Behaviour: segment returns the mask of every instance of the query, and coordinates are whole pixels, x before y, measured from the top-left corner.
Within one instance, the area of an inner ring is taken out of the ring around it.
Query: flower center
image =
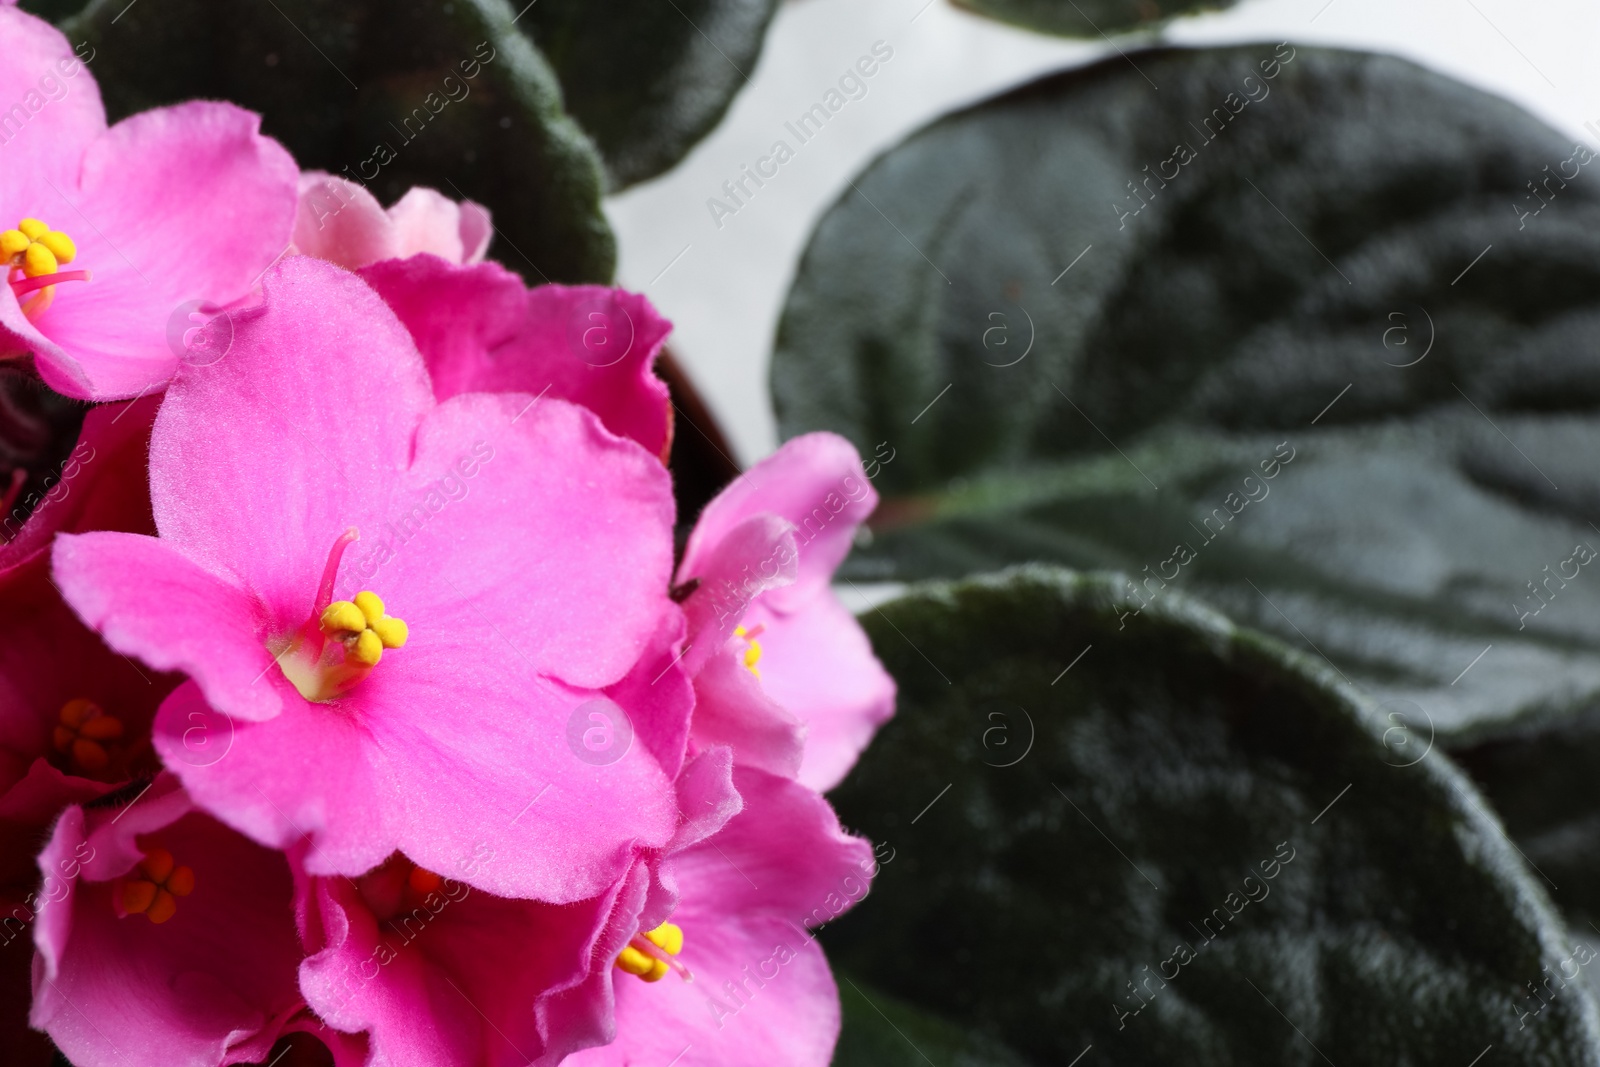
[[[328,701],[346,692],[366,677],[379,662],[385,649],[401,649],[408,639],[408,627],[401,619],[389,616],[381,598],[370,590],[357,593],[352,601],[332,601],[332,591],[345,547],[360,536],[354,527],[340,535],[330,552],[312,616],[275,655],[284,674],[309,701]]]
[[[161,847],[146,852],[134,875],[119,880],[117,891],[123,911],[127,914],[144,914],[152,923],[161,924],[173,917],[177,907],[176,898],[188,896],[196,886],[194,872],[187,866],[177,866],[172,853]]]
[[[747,630],[743,625],[736,627],[734,635],[744,640],[747,646],[742,656],[743,665],[759,680],[761,676],[757,666],[762,656],[762,647],[756,639],[764,632],[764,624],[756,626],[753,630]]]
[[[85,698],[76,698],[66,702],[60,710],[58,723],[53,730],[54,745],[57,751],[69,757],[73,769],[82,772],[85,777],[104,772],[111,761],[110,746],[122,738],[124,731],[122,720],[107,713],[92,701]]]
[[[379,922],[386,922],[423,906],[427,897],[441,889],[444,880],[440,875],[415,865],[398,852],[381,865],[355,879],[355,885],[363,900]]]
[[[635,935],[617,957],[615,964],[618,968],[647,982],[655,982],[666,976],[669,970],[675,971],[686,981],[693,981],[693,976],[684,965],[674,959],[683,949],[684,939],[681,928],[669,921],[650,931]]]
[[[89,271],[60,272],[60,267],[73,261],[77,254],[75,243],[67,234],[54,230],[37,218],[24,218],[12,229],[0,232],[0,256],[10,269],[9,282],[27,318],[34,319],[43,314],[53,300],[55,283],[69,281],[88,281],[91,276]]]

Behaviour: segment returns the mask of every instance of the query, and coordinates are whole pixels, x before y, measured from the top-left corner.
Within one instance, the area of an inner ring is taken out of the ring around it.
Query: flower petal
[[[198,680],[221,711],[244,720],[268,719],[278,714],[282,704],[276,689],[262,678],[274,664],[261,629],[264,613],[254,597],[202,568],[165,540],[117,531],[58,536],[53,555],[56,581],[65,598],[87,625],[98,631],[112,648],[160,670],[180,670]]]
[[[679,572],[683,577],[700,573],[708,554],[741,522],[758,513],[776,514],[794,526],[799,550],[799,568],[793,587],[765,594],[764,601],[777,608],[796,608],[828,585],[836,568],[848,553],[858,526],[870,515],[878,500],[853,445],[833,433],[817,432],[796,437],[736,479],[704,509],[690,537]]]
[[[0,170],[0,203],[9,215],[0,219],[0,230],[14,227],[21,218],[37,215],[30,206],[55,199],[50,187],[70,188],[76,184],[83,152],[107,127],[98,86],[65,37],[48,22],[14,8],[0,8],[0,47],[6,57],[0,71],[0,129],[6,163]]]
[[[825,793],[844,778],[879,727],[895,713],[896,684],[876,657],[863,630],[830,589],[825,589],[791,614],[768,610],[765,598],[755,604],[744,620],[747,627],[763,626],[761,676],[766,696],[784,707],[806,727],[804,756],[798,777],[803,784]]]
[[[287,249],[294,225],[298,169],[279,143],[259,134],[259,116],[225,103],[193,102],[137,114],[116,125],[89,146],[82,159],[81,184],[58,187],[34,212],[75,235],[79,251],[72,267],[93,271],[92,281],[64,286],[35,326],[51,343],[37,350],[40,373],[58,390],[87,399],[114,399],[158,391],[177,370],[183,347],[168,335],[173,316],[188,302],[199,301],[219,308],[246,295],[264,270]]]
[[[663,456],[670,440],[670,405],[666,386],[651,370],[671,327],[641,295],[604,287],[547,285],[527,289],[518,277],[494,263],[462,269],[435,257],[423,256],[378,264],[361,271],[408,326],[427,361],[437,393],[443,398],[467,391],[520,392],[570,400],[594,411],[612,433],[632,438],[653,455]]]
[[[400,254],[400,245],[392,221],[376,198],[364,187],[354,182],[318,171],[301,174],[299,189],[299,201],[293,236],[294,249],[299,254],[323,259],[351,270],[373,262],[393,258]]]
[[[792,778],[800,772],[803,754],[809,756],[804,723],[768,696],[763,683],[746,668],[735,653],[727,651],[710,658],[695,680],[696,697],[692,733],[697,746],[728,745],[737,764]]]
[[[194,809],[181,792],[168,792],[160,779],[147,796],[122,809],[68,809],[39,860],[46,887],[56,884],[67,887],[35,923],[36,961],[32,1023],[47,1032],[72,1062],[86,1065],[146,1062],[202,1067],[252,1058],[269,1048],[273,1026],[300,1003],[293,972],[300,954],[293,924],[293,887],[285,857],[253,844]],[[180,900],[172,919],[159,925],[136,916],[118,917],[115,879],[130,871],[145,847],[165,847],[194,872],[195,890]]]
[[[217,574],[249,565],[248,586],[268,607],[272,634],[288,634],[308,617],[330,547],[353,524],[371,539],[385,520],[398,515],[404,475],[411,462],[415,425],[432,406],[431,390],[408,335],[371,291],[351,274],[309,257],[291,257],[266,273],[266,306],[214,321],[208,329],[232,340],[218,362],[188,368],[169,390],[156,421],[151,448],[151,494],[160,533]]]
[[[798,571],[799,554],[792,525],[781,516],[757,512],[730,528],[715,542],[697,554],[692,571],[687,557],[679,569],[679,582],[699,582],[684,603],[690,644],[684,654],[685,666],[694,675],[711,658],[720,653],[748,613],[751,605],[761,594],[792,584]]]

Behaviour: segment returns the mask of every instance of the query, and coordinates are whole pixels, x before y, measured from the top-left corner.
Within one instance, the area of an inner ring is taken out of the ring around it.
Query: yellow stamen
[[[737,627],[734,632],[735,636],[744,639],[747,645],[742,657],[742,663],[758,680],[761,676],[758,665],[762,655],[762,648],[759,642],[755,639],[763,630],[765,626],[758,626],[752,632],[741,625]]]
[[[76,698],[65,702],[60,711],[58,724],[53,731],[53,741],[57,751],[70,756],[75,768],[89,774],[100,773],[110,764],[109,746],[122,737],[124,730],[121,720],[106,713],[94,702],[84,698]]]
[[[119,894],[122,910],[127,914],[144,914],[153,924],[161,924],[173,917],[177,908],[177,898],[188,896],[195,889],[195,875],[191,868],[177,865],[171,852],[163,848],[154,848],[147,852],[136,868],[136,877],[129,877],[120,883]]]
[[[26,277],[33,278],[57,273],[61,265],[74,261],[77,253],[75,242],[65,233],[51,230],[47,224],[35,218],[25,218],[19,222],[16,228],[0,233],[0,252],[11,265],[21,267]]]
[[[667,922],[644,934],[649,941],[670,955],[676,956],[681,952],[684,942],[684,938],[681,928],[671,922]]]
[[[401,619],[388,617],[382,599],[370,591],[362,591],[351,601],[334,601],[322,613],[318,622],[325,636],[344,643],[347,663],[371,668],[380,661],[383,650],[403,647],[408,637],[408,628]]]
[[[356,594],[353,605],[360,610],[368,625],[376,622],[385,616],[385,607],[382,600],[375,594],[369,591],[363,591]]]
[[[679,964],[671,964],[661,956],[676,957],[681,951],[685,942],[681,928],[669,921],[633,939],[631,943],[622,950],[614,963],[618,968],[647,982],[659,982],[671,969],[679,969],[687,978],[687,971]]]

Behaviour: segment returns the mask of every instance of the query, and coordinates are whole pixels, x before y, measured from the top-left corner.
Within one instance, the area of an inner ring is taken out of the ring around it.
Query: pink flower
[[[686,766],[677,783],[677,804],[687,815],[667,848],[641,856],[622,879],[595,898],[562,905],[502,898],[475,890],[449,873],[470,874],[504,860],[490,850],[471,856],[458,872],[434,873],[399,855],[355,880],[315,877],[302,882],[306,936],[312,951],[300,968],[301,987],[311,1008],[334,1029],[367,1033],[376,1062],[402,1067],[518,1067],[558,1063],[567,1053],[605,1041],[610,1035],[605,971],[630,940],[633,930],[608,922],[614,912],[636,917],[660,886],[653,876],[663,855],[704,837],[725,823],[739,806],[726,750],[704,754]]]
[[[874,655],[863,631],[829,587],[832,574],[849,550],[856,530],[876,506],[877,496],[852,445],[834,434],[814,433],[795,438],[732,483],[704,509],[690,537],[678,573],[679,588],[694,587],[684,605],[690,628],[685,664],[697,680],[693,734],[697,744],[729,743],[739,764],[797,776],[806,785],[823,792],[842,780],[877,728],[893,714],[895,685]]]
[[[436,393],[443,398],[470,391],[512,391],[561,398],[590,408],[613,433],[630,438],[665,461],[672,435],[671,406],[666,385],[651,370],[671,327],[643,296],[607,287],[546,285],[528,289],[517,276],[491,262],[463,269],[429,256],[379,263],[360,272],[405,322],[428,364]]]
[[[385,212],[375,197],[361,184],[314,170],[301,175],[299,203],[292,242],[299,253],[324,259],[353,270],[378,262],[429,253],[456,265],[482,262],[494,231],[488,209],[470,201],[456,202],[427,187],[414,187]]]
[[[176,372],[182,345],[169,336],[170,324],[185,305],[220,307],[247,295],[258,276],[286,247],[293,226],[297,170],[282,146],[258,133],[259,117],[227,104],[199,102],[145,112],[107,129],[98,89],[84,62],[50,24],[14,8],[0,8],[0,44],[7,58],[0,72],[0,112],[5,164],[0,171],[0,257],[7,262],[9,284],[0,288],[0,352],[33,353],[44,380],[66,395],[99,401],[156,391]]]
[[[668,596],[673,510],[669,479],[659,462],[573,404],[518,394],[462,394],[437,403],[413,341],[377,295],[356,277],[316,259],[293,257],[266,273],[264,307],[214,320],[207,332],[233,331],[223,358],[182,372],[162,402],[151,445],[151,492],[159,538],[102,532],[58,539],[55,574],[70,604],[120,652],[190,675],[157,714],[155,747],[200,805],[261,843],[284,848],[309,835],[308,872],[358,876],[400,851],[424,869],[449,873],[483,845],[504,858],[463,880],[498,895],[570,902],[596,896],[623,876],[640,850],[666,846],[677,822],[670,786],[682,759],[692,693],[674,654],[684,623]],[[227,756],[207,762],[185,759],[183,735],[204,725],[233,737]]]
[[[156,762],[148,737],[156,708],[178,679],[141,669],[109,649],[66,605],[50,579],[50,543],[56,532],[90,529],[153,530],[143,465],[156,398],[102,407],[88,413],[80,439],[57,477],[27,494],[42,498],[20,530],[9,515],[3,529],[17,533],[0,551],[0,747],[0,1044],[22,1062],[48,1064],[51,1056],[44,1040],[28,1029],[29,955],[19,943],[41,907],[33,855],[63,808],[102,796],[136,773],[153,773]]]
[[[31,1018],[77,1067],[156,1063],[185,1067],[208,1067],[240,1061],[264,1061],[281,1026],[302,1007],[294,976],[300,953],[294,924],[292,879],[285,856],[257,845],[198,811],[170,775],[162,775],[141,794],[132,788],[114,802],[67,808],[38,859],[43,899],[34,927],[35,959]]]
[[[614,997],[615,1041],[568,1058],[568,1067],[612,1067],[672,1063],[676,1057],[698,1065],[737,1067],[757,1063],[779,1067],[827,1067],[839,1032],[839,996],[827,963],[809,930],[833,920],[866,895],[876,868],[870,844],[843,832],[826,800],[793,780],[737,766],[732,777],[744,807],[720,832],[667,858],[664,866],[677,907],[629,913],[621,899],[613,923],[637,932],[614,966],[598,976]]]

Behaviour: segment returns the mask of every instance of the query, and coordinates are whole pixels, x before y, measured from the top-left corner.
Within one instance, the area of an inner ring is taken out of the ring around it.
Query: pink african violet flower
[[[436,393],[443,398],[467,391],[517,391],[569,400],[593,410],[611,432],[632,439],[665,461],[673,431],[667,386],[653,372],[652,367],[672,326],[640,295],[599,286],[542,285],[529,290],[516,275],[491,262],[468,268],[458,268],[429,255],[379,263],[360,272],[408,326],[429,367]]]
[[[145,1063],[195,1067],[264,1060],[283,1024],[303,1006],[294,979],[300,951],[294,923],[292,877],[285,856],[257,845],[197,810],[170,775],[163,774],[141,795],[131,788],[119,803],[68,807],[38,859],[44,902],[36,919],[32,1024],[47,1033],[76,1067],[109,1067]]]
[[[695,741],[732,745],[737,763],[797,777],[816,790],[828,790],[844,777],[879,725],[893,714],[895,685],[874,655],[862,629],[829,588],[832,574],[849,550],[856,530],[876,506],[877,496],[852,445],[836,434],[814,433],[795,438],[732,483],[704,509],[690,537],[677,575],[680,586],[699,581],[684,605],[690,628],[685,664],[696,677]],[[795,754],[802,730],[805,742],[802,757]]]
[[[293,240],[296,252],[327,260],[352,270],[382,261],[429,253],[456,265],[482,262],[494,230],[488,210],[472,201],[455,202],[430,188],[414,187],[385,212],[375,197],[358,183],[321,172],[304,172],[299,183],[300,195]]]
[[[684,622],[668,595],[673,507],[668,474],[651,455],[604,430],[592,414],[565,402],[517,394],[465,394],[437,403],[412,339],[380,298],[357,277],[316,259],[294,256],[265,274],[265,305],[213,321],[207,332],[234,331],[222,359],[181,372],[161,404],[151,446],[151,492],[159,538],[100,532],[57,540],[55,574],[70,604],[120,652],[191,676],[160,708],[154,743],[200,805],[262,843],[285,848],[309,834],[308,872],[358,876],[400,851],[426,869],[452,873],[485,845],[503,858],[462,880],[496,894],[568,903],[598,895],[623,875],[639,850],[666,846],[678,821],[670,787],[683,755],[692,692],[675,656]],[[227,756],[205,764],[184,758],[183,736],[196,722],[232,732]],[[596,755],[578,741],[596,715],[632,734]],[[345,552],[353,528],[364,538]]]
[[[398,854],[379,868],[356,879],[313,877],[301,881],[303,927],[312,952],[300,967],[300,986],[311,1008],[334,1029],[367,1032],[376,1062],[399,1067],[518,1067],[559,1063],[569,1052],[606,1041],[610,1031],[605,974],[635,931],[608,921],[614,914],[637,916],[651,898],[665,892],[657,875],[662,856],[706,838],[739,809],[726,749],[704,753],[686,765],[677,782],[677,805],[687,813],[668,848],[641,855],[624,877],[596,898],[562,905],[504,898],[477,891],[458,879],[419,868]],[[490,866],[504,859],[489,850],[472,858],[469,866]]]
[[[73,397],[103,400],[157,391],[175,372],[182,347],[167,336],[174,313],[191,300],[220,307],[247,295],[262,270],[286,248],[293,225],[298,171],[285,149],[258,133],[259,117],[224,103],[198,102],[144,112],[107,129],[97,85],[64,37],[48,23],[14,8],[0,8],[0,113],[7,117],[0,195],[0,257],[8,263],[10,285],[0,286],[0,352],[34,353],[39,372],[54,388]]]
[[[682,1062],[713,1067],[742,1067],[756,1063],[778,1067],[825,1067],[830,1062],[840,1023],[837,990],[823,953],[808,930],[831,921],[865,896],[877,869],[869,843],[844,833],[825,799],[793,780],[747,767],[735,767],[733,778],[744,808],[716,835],[668,857],[664,865],[675,899],[645,909],[630,923],[625,901],[619,901],[613,922],[628,930],[651,932],[630,942],[633,955],[600,974],[608,993],[614,990],[615,1041],[571,1056],[568,1067],[615,1067]],[[651,964],[642,981],[633,973]],[[668,960],[685,980],[669,974]]]
[[[0,520],[0,536],[16,533],[0,550],[0,748],[0,1047],[12,1052],[11,1062],[46,1065],[52,1061],[48,1043],[26,1025],[31,974],[25,934],[41,906],[33,857],[59,813],[69,805],[99,798],[135,773],[153,773],[156,761],[149,743],[149,728],[157,707],[178,679],[140,669],[108,648],[64,603],[49,576],[51,538],[61,530],[112,529],[154,531],[143,467],[156,397],[127,404],[106,405],[89,412],[79,441],[56,477],[22,495],[38,504],[20,530],[13,515]]]

